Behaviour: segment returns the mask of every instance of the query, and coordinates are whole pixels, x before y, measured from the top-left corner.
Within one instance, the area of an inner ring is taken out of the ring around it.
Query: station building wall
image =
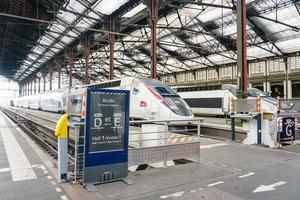
[[[275,97],[279,96],[282,98],[300,98],[300,55],[299,53],[282,58],[270,58],[248,61],[248,70],[249,86],[257,88],[266,92],[270,92],[271,96]],[[161,81],[171,86],[182,85],[187,85],[191,84],[200,86],[205,85],[210,85],[228,83],[236,84],[237,76],[238,76],[236,64],[225,64],[227,65],[205,68],[201,68],[190,71],[171,73],[173,74],[166,74],[161,76]]]

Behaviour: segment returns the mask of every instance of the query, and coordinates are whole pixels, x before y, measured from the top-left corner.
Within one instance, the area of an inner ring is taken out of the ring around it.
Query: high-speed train
[[[179,87],[173,88],[186,102],[191,108],[194,114],[198,115],[209,116],[222,116],[227,115],[230,111],[230,99],[232,98],[236,99],[237,93],[237,86],[232,84],[222,84],[224,85],[203,86],[183,87]],[[265,93],[255,88],[248,88],[248,98],[255,98],[259,96],[266,96]],[[272,100],[272,104],[276,104],[276,99],[268,97],[270,103]]]
[[[71,109],[67,113],[76,114],[81,113],[81,108],[83,91],[87,88],[109,88],[130,90],[130,118],[133,119],[158,120],[175,119],[192,119],[193,117],[192,111],[185,101],[175,92],[171,88],[157,80],[140,77],[126,77],[121,79],[86,85],[77,86],[58,91],[49,92],[43,94],[26,97],[20,97],[14,100],[14,105],[18,107],[38,109],[48,111],[59,112],[66,110],[66,106]]]
[[[46,111],[56,112],[60,113],[64,112],[63,100],[64,96],[65,90],[54,90],[56,91],[52,91],[44,93],[27,96],[18,97],[14,99],[13,100],[13,106],[17,107],[33,109],[41,110]]]
[[[67,104],[70,109],[72,107],[71,112],[78,113],[81,108],[82,94],[84,89],[88,87],[91,88],[109,88],[129,90],[130,92],[130,118],[133,119],[158,120],[175,119],[192,119],[193,115],[191,109],[187,104],[179,95],[166,85],[157,80],[147,78],[139,77],[128,77],[117,80],[107,81],[107,82],[91,84],[86,86],[76,87],[70,88],[66,96],[68,96],[68,100]]]

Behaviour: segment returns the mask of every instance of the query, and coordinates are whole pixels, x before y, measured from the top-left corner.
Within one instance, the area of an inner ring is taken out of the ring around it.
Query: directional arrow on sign
[[[283,181],[279,181],[279,182],[269,185],[261,185],[255,189],[252,193],[263,192],[276,190],[276,187],[286,184],[287,183]]]

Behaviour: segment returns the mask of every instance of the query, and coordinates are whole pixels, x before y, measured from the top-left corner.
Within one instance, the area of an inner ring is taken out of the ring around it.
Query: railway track
[[[54,128],[56,123],[53,120],[42,117],[36,116],[27,112],[17,112],[17,109],[10,109],[1,107],[2,112],[4,113],[13,121],[24,131],[39,145],[52,157],[55,159],[57,158],[57,139],[54,133]],[[69,163],[74,163],[75,159],[74,160],[74,155],[75,149],[74,140],[69,139],[69,148],[68,146],[69,152]]]

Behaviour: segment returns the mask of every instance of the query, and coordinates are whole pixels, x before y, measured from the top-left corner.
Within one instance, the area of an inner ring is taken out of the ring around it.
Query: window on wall
[[[289,69],[292,70],[296,70],[298,69],[299,71],[300,67],[300,57],[298,56],[294,57],[289,57],[288,59]]]
[[[292,98],[300,98],[300,82],[293,82],[292,85]]]
[[[177,82],[181,83],[185,82],[185,74],[183,73],[181,74],[177,74],[176,78],[177,76]]]
[[[201,71],[196,71],[196,77],[197,81],[203,82],[206,81],[206,70],[199,70]]]
[[[268,70],[270,73],[284,71],[285,69],[285,63],[284,63],[283,59],[279,59],[275,60],[269,60],[268,63]]]
[[[274,97],[278,97],[278,96],[282,98],[284,97],[284,88],[283,84],[277,83],[272,83],[271,86],[271,96]]]

